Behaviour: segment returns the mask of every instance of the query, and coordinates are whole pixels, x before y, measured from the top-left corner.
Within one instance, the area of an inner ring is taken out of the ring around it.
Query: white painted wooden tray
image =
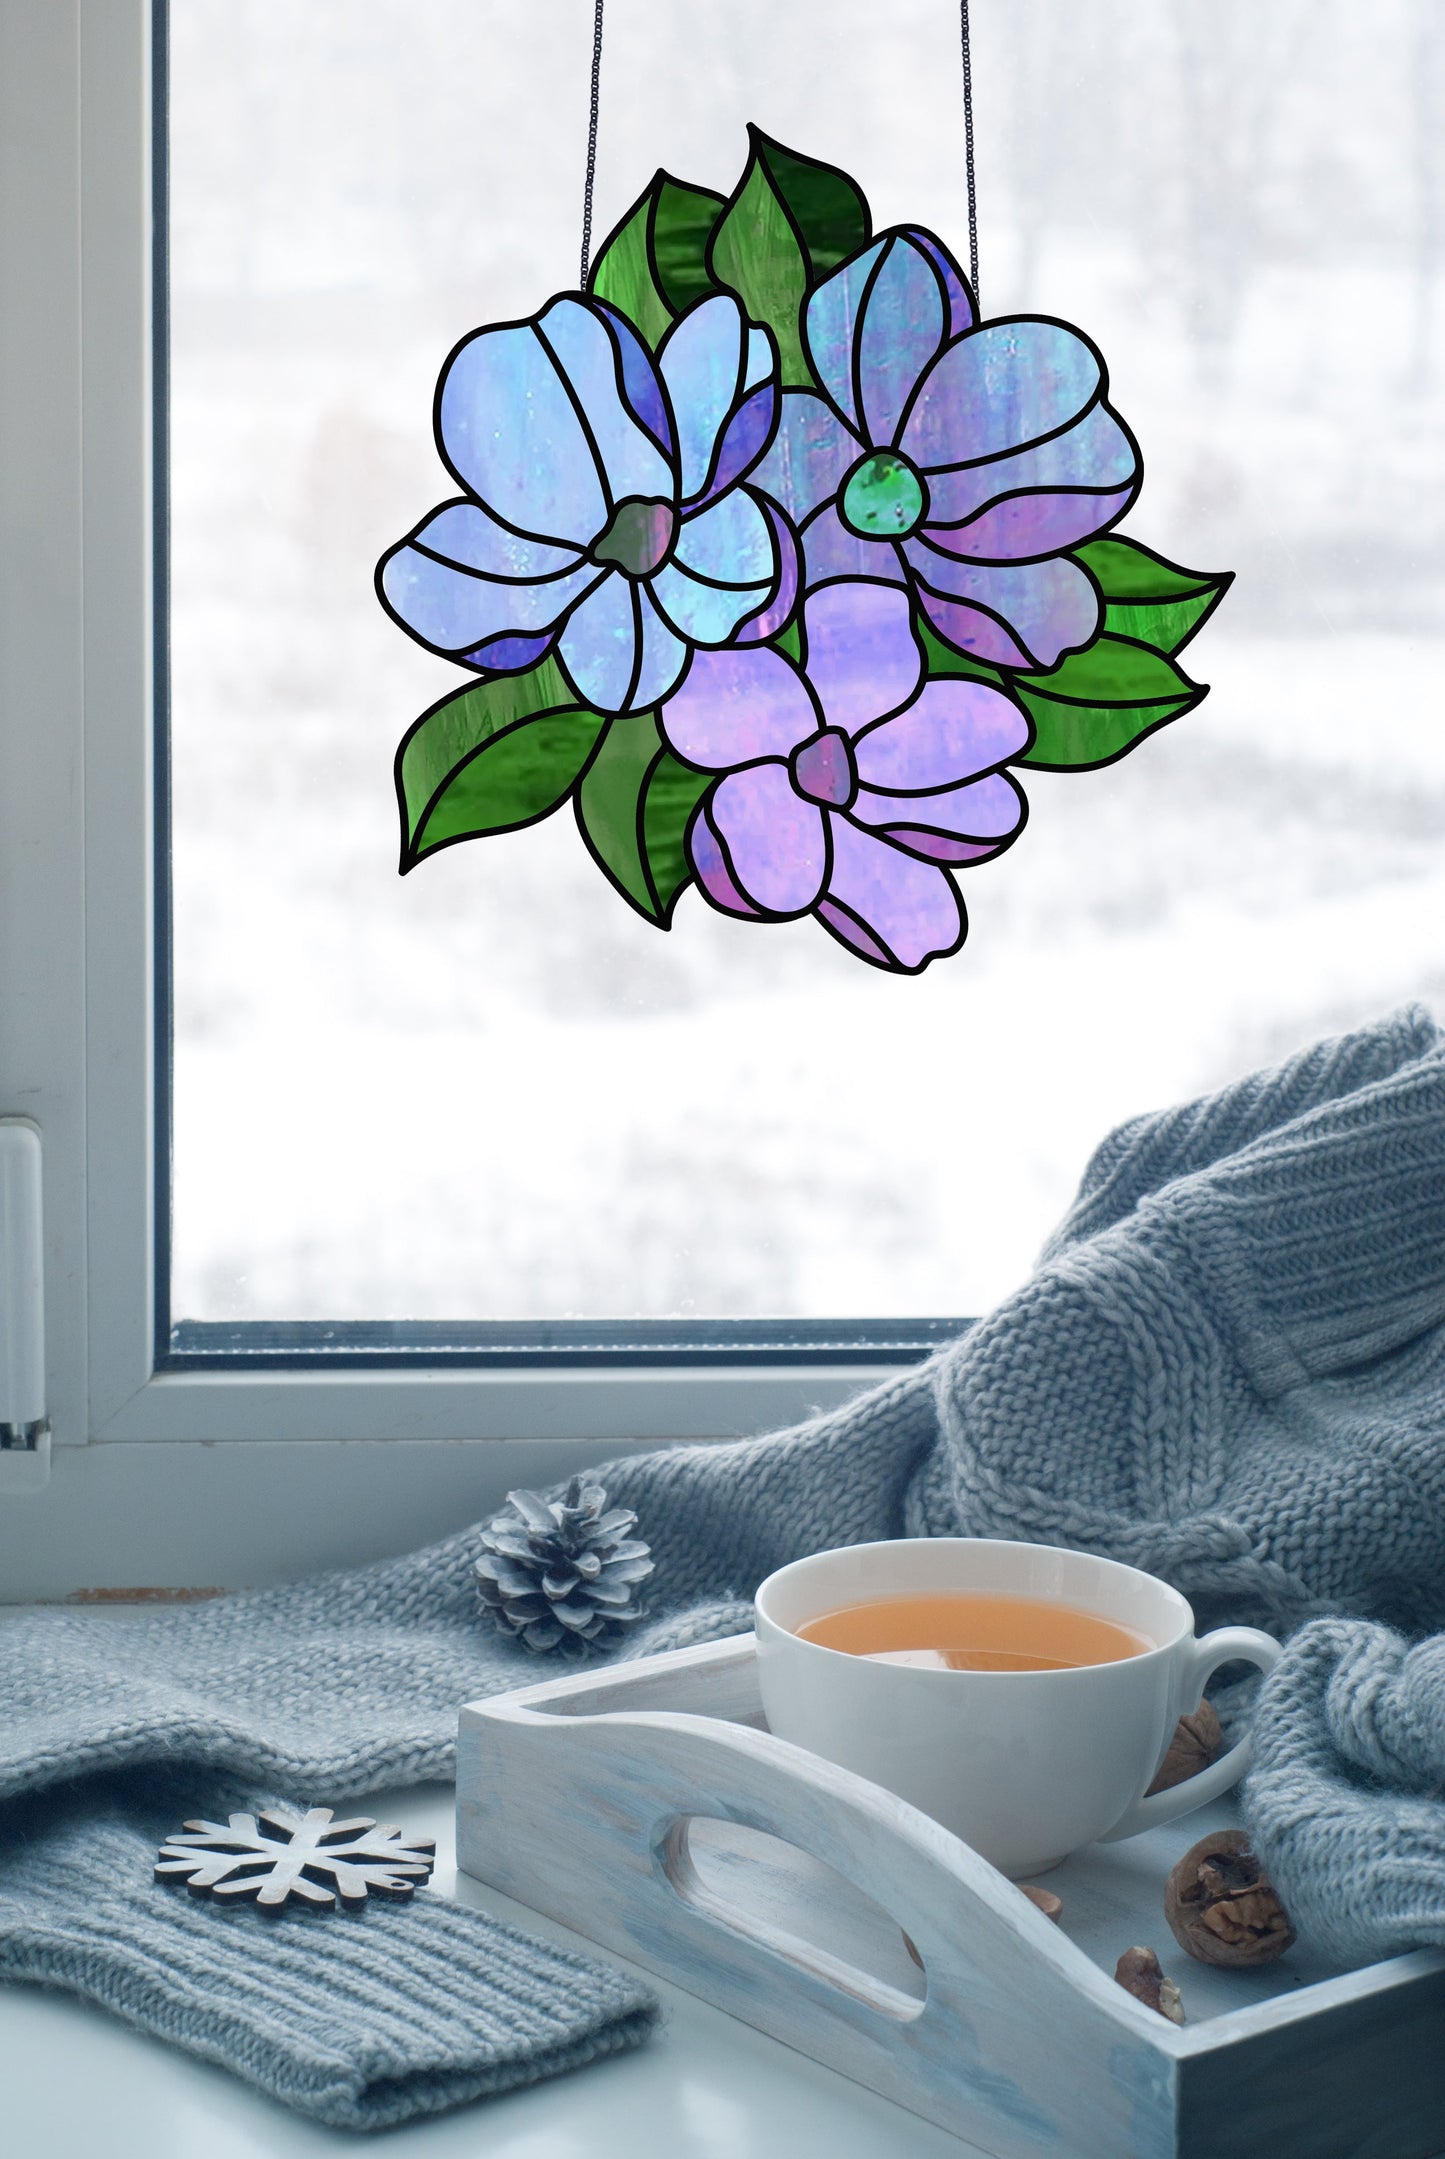
[[[1419,1951],[1343,1976],[1322,1976],[1299,1950],[1262,1972],[1212,1971],[1177,1951],[1162,1914],[1162,1884],[1173,1861],[1205,1830],[1233,1817],[1221,1804],[1121,1845],[1090,1848],[1047,1877],[1065,1903],[1061,1928],[958,1838],[880,1788],[769,1734],[761,1716],[752,1635],[551,1682],[463,1708],[460,1725],[457,1850],[462,1869],[1003,2159],[1431,2159],[1445,2150],[1445,1954]],[[1152,1945],[1182,1990],[1189,2022],[1180,2030],[1135,2002],[1111,1978],[1117,1956],[1134,1942]]]

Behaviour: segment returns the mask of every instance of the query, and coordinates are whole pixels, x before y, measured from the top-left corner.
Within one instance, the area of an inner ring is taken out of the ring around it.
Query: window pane
[[[1102,348],[1148,475],[1126,528],[1172,559],[1239,579],[1184,664],[1215,686],[1203,707],[1100,773],[1026,776],[1031,822],[1010,853],[961,876],[972,925],[961,955],[895,980],[850,958],[812,923],[744,927],[686,895],[667,936],[642,923],[599,878],[567,812],[524,832],[449,849],[399,880],[391,760],[405,726],[461,680],[385,620],[370,588],[376,556],[451,492],[429,436],[438,364],[468,329],[528,314],[576,280],[592,10],[588,0],[172,0],[170,158],[174,1013],[174,1312],[194,1320],[880,1317],[982,1309],[1022,1273],[1106,1126],[1441,983],[1445,735],[1432,718],[1442,645],[1441,140],[1445,23],[1418,4],[1220,0],[1211,8],[1054,0],[975,11],[984,312],[1041,311],[1080,323]],[[936,1],[610,0],[603,72],[596,231],[604,234],[658,167],[726,191],[744,161],[744,121],[855,174],[876,219],[929,224],[967,258],[956,14]]]

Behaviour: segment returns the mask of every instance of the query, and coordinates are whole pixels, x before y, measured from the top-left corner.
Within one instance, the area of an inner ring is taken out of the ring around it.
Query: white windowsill
[[[663,1999],[663,2026],[640,2051],[391,2132],[384,2139],[387,2159],[553,2159],[984,2159],[984,2154],[648,1973],[638,1972]],[[53,2159],[156,2159],[301,2159],[359,2149],[363,2140],[306,2122],[222,2071],[129,2030],[116,2019],[69,1996],[15,1986],[0,1989],[0,2076],[8,2150]],[[436,1888],[566,1948],[619,1965],[624,1961],[454,1871],[451,1788],[433,1784],[377,1799],[378,1813],[438,1840]]]

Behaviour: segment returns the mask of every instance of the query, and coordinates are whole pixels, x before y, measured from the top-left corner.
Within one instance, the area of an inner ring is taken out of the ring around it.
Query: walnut
[[[1179,1719],[1162,1764],[1148,1790],[1146,1797],[1173,1787],[1189,1779],[1211,1764],[1223,1750],[1223,1736],[1218,1717],[1211,1704],[1205,1699],[1193,1714]]]
[[[1018,1886],[1026,1897],[1047,1917],[1056,1923],[1060,1922],[1063,1905],[1061,1898],[1054,1892],[1031,1884],[1019,1883]]]
[[[1177,1940],[1196,1960],[1218,1966],[1242,1967],[1266,1963],[1282,1955],[1295,1942],[1295,1934],[1281,1900],[1256,1859],[1243,1832],[1230,1829],[1201,1838],[1172,1869],[1165,1891],[1165,1915]]]
[[[1186,2021],[1179,1989],[1162,1971],[1157,1955],[1151,1947],[1135,1946],[1125,1951],[1118,1961],[1114,1975],[1117,1982],[1139,2001],[1178,2026]]]

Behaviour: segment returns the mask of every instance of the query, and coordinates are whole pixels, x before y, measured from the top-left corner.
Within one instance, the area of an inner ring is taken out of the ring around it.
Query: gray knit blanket
[[[1192,1599],[1200,1624],[1261,1623],[1289,1639],[1255,1706],[1256,1763],[1243,1795],[1251,1832],[1304,1940],[1344,1964],[1445,1940],[1445,1253],[1445,1045],[1427,1013],[1413,1009],[1185,1107],[1136,1120],[1106,1139],[1030,1282],[928,1363],[795,1430],[748,1442],[626,1458],[597,1472],[655,1549],[651,1615],[626,1648],[634,1656],[746,1629],[756,1583],[783,1562],[827,1546],[905,1534],[979,1534],[1071,1544],[1155,1571]],[[353,1572],[155,1615],[111,1636],[77,1614],[44,1613],[0,1627],[0,1976],[72,1989],[333,2125],[373,2129],[575,2065],[644,2037],[656,2010],[650,1995],[599,1962],[571,1958],[432,1895],[334,1920],[213,1910],[151,1880],[156,1844],[182,1820],[263,1796],[323,1805],[451,1771],[458,1704],[544,1675],[543,1662],[500,1638],[477,1608],[474,1526],[425,1551]]]

